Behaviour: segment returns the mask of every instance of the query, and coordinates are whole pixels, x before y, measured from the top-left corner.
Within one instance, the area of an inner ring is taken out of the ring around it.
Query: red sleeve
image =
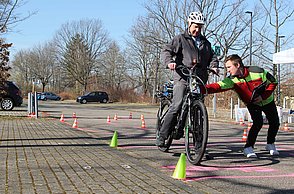
[[[205,86],[207,90],[208,94],[217,93],[222,91],[222,90],[219,84],[217,83],[211,83],[213,84],[208,84]],[[206,91],[204,87],[202,85],[201,90],[201,91],[204,95],[206,92]]]
[[[267,87],[263,94],[261,95],[263,100],[268,98],[273,92],[275,89],[277,85],[276,83],[270,83]]]

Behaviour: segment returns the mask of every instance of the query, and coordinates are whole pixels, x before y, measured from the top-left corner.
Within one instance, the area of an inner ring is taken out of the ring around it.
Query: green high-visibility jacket
[[[262,84],[265,84],[265,88],[263,90],[260,94],[263,100],[261,102],[253,103],[260,106],[264,106],[274,100],[273,92],[277,86],[277,82],[275,78],[268,72],[262,68],[255,66],[251,66],[249,67],[244,67],[244,72],[242,76],[230,76],[219,82],[206,85],[208,93],[216,93],[225,91],[230,90],[234,90],[238,94],[240,99],[246,104],[252,103],[251,101],[253,92],[256,88]]]

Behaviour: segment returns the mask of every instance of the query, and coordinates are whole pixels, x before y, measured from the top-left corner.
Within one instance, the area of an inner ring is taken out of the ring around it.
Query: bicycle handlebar
[[[197,66],[195,65],[191,68],[190,69],[187,67],[183,65],[179,66],[176,66],[176,70],[180,70],[183,75],[190,77],[190,72],[192,76],[192,74],[193,72],[195,67]],[[217,73],[214,69],[215,68],[209,68],[209,66],[206,70],[211,73],[219,77],[218,71]],[[185,70],[189,71],[186,73]],[[196,76],[198,77],[197,74]]]

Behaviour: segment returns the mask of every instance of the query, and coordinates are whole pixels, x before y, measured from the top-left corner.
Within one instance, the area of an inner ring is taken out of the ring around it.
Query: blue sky
[[[135,22],[136,18],[140,15],[144,15],[145,11],[143,6],[144,0],[91,0],[28,0],[26,4],[20,8],[17,9],[17,13],[24,15],[36,11],[37,13],[24,21],[20,22],[17,26],[13,28],[14,31],[5,36],[7,41],[13,43],[13,47],[11,49],[11,56],[21,49],[31,48],[39,44],[41,44],[52,39],[54,35],[61,26],[61,25],[71,21],[78,21],[82,19],[88,19],[97,18],[101,20],[103,24],[103,26],[109,33],[110,38],[119,42],[122,43],[123,37],[127,37],[128,31]]]
[[[61,25],[71,21],[78,21],[82,19],[88,19],[97,18],[101,20],[105,30],[109,31],[109,37],[114,40],[118,41],[119,45],[123,45],[123,37],[127,37],[128,31],[135,23],[136,18],[141,15],[145,15],[146,11],[142,5],[148,0],[83,0],[23,0],[28,2],[25,5],[17,9],[17,13],[24,15],[26,15],[30,12],[36,11],[37,13],[24,21],[20,22],[17,26],[13,28],[14,31],[5,36],[8,43],[12,42],[13,46],[11,49],[11,58],[18,51],[21,49],[28,49],[51,40],[56,32],[60,29]],[[289,36],[287,32],[289,31],[292,33],[293,25],[290,31],[289,24],[286,29],[281,29],[281,34],[286,35],[285,40],[282,40],[282,44]],[[287,48],[283,45],[282,50]]]

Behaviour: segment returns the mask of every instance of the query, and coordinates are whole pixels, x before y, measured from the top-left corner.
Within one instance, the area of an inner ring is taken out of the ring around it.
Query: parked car
[[[46,96],[42,93],[37,93],[37,99],[39,100],[46,101],[47,100]]]
[[[54,100],[58,101],[61,100],[61,97],[51,92],[44,92],[39,95],[40,97],[39,96],[40,100],[44,99],[42,100],[48,100],[46,99],[50,100]]]
[[[21,106],[22,102],[23,104],[23,99],[21,93],[21,91],[18,86],[14,83],[10,81],[5,81],[3,86],[0,86],[0,90],[2,91],[3,89],[4,93],[0,93],[1,97],[0,99],[1,99],[0,105],[1,109],[7,111],[11,110],[16,106]]]
[[[94,92],[90,92],[82,96],[79,96],[76,101],[80,103],[85,104],[88,102],[94,102],[107,103],[109,101],[109,97],[107,93],[102,91],[92,91]]]

